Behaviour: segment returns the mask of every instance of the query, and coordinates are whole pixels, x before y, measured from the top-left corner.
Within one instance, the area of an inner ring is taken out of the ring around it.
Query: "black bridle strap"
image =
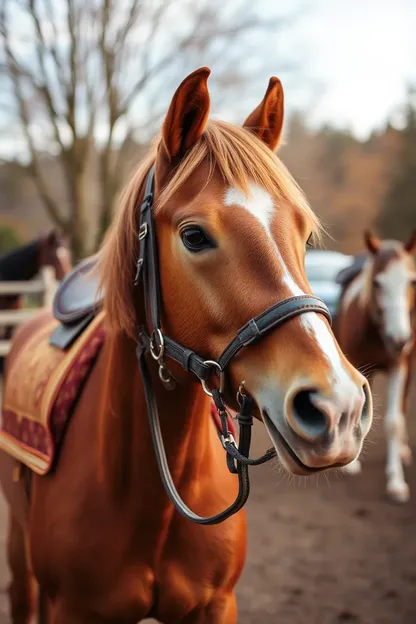
[[[147,411],[153,444],[162,482],[170,500],[181,515],[199,524],[207,525],[220,523],[233,515],[243,507],[249,495],[250,486],[247,466],[263,463],[276,455],[275,449],[271,449],[258,459],[249,459],[253,407],[251,397],[244,395],[241,399],[240,412],[238,416],[240,432],[238,449],[228,429],[226,409],[219,389],[213,391],[213,398],[219,414],[222,425],[221,441],[226,451],[228,469],[238,475],[239,489],[237,498],[227,509],[211,517],[202,517],[192,512],[182,500],[174,484],[169,468],[164,447],[157,407],[145,354],[150,350],[153,357],[159,362],[159,376],[163,372],[165,355],[169,357],[180,364],[185,370],[194,373],[199,380],[206,381],[214,373],[223,372],[230,361],[242,348],[251,344],[259,339],[269,331],[275,329],[294,316],[307,312],[318,312],[330,320],[330,314],[323,301],[312,295],[304,295],[292,297],[279,302],[246,323],[216,361],[205,360],[193,351],[162,334],[161,329],[161,290],[159,270],[157,240],[152,210],[154,194],[154,165],[148,173],[144,197],[141,205],[139,235],[140,249],[135,280],[136,287],[143,277],[145,308],[150,317],[152,330],[150,337],[144,326],[140,328],[139,344],[137,352],[145,393]]]
[[[145,354],[146,350],[144,346],[139,346],[137,352],[144,388],[149,424],[156,457],[162,482],[167,493],[176,510],[184,517],[198,524],[205,525],[211,525],[218,524],[222,522],[239,511],[245,504],[248,498],[250,491],[250,486],[248,472],[248,466],[238,461],[236,470],[238,477],[239,489],[238,494],[235,500],[228,508],[213,516],[209,517],[203,517],[196,514],[183,502],[176,488],[170,473],[162,436],[159,416],[154,394],[152,388],[152,384]]]
[[[140,226],[139,230],[140,248],[135,284],[139,282],[144,265],[144,289],[146,310],[150,311],[153,330],[161,330],[161,289],[159,272],[158,253],[155,225],[152,213],[152,208],[154,197],[154,165],[150,168],[147,178],[144,197],[140,211]],[[322,314],[330,322],[331,318],[328,308],[321,299],[313,295],[302,295],[288,298],[275,304],[257,316],[248,321],[237,333],[236,337],[225,349],[217,361],[220,369],[224,370],[228,363],[242,348],[251,344],[259,339],[267,332],[278,327],[294,316],[308,312],[314,312]],[[178,363],[187,371],[194,373],[200,380],[207,381],[213,372],[218,372],[218,367],[211,364],[206,364],[204,359],[191,350],[163,335],[164,345],[164,354]],[[140,327],[141,340],[150,348],[150,338],[147,333],[145,327]]]
[[[161,293],[159,273],[158,251],[154,219],[153,220],[152,210],[154,198],[154,180],[155,172],[153,164],[148,173],[143,201],[141,205],[139,233],[140,249],[135,282],[137,286],[143,273],[145,305],[146,310],[150,311],[152,327],[155,329],[161,327]]]
[[[279,302],[248,322],[237,332],[237,336],[225,349],[218,359],[217,362],[221,370],[225,370],[231,359],[243,348],[262,338],[267,332],[277,328],[291,318],[307,312],[321,313],[330,323],[331,316],[324,302],[316,296],[310,295],[303,295],[289,298]],[[204,359],[191,350],[168,337],[163,334],[165,355],[181,365],[183,369],[196,375],[200,380],[207,381],[214,372],[219,370],[211,364],[206,364]],[[140,328],[141,340],[150,348],[150,338],[144,326]]]
[[[263,337],[267,332],[278,327],[295,316],[308,312],[314,312],[322,314],[331,323],[331,317],[329,311],[325,303],[317,297],[312,295],[301,295],[288,298],[275,304],[256,317],[251,319],[237,332],[237,336],[226,348],[220,356],[217,361],[223,371],[227,365],[234,356],[243,348],[253,343]]]
[[[207,381],[213,372],[212,366],[208,364],[205,364],[205,360],[198,355],[193,351],[181,345],[163,334],[164,346],[165,347],[164,351],[167,356],[179,364],[185,371],[193,373],[199,380]],[[151,339],[150,338],[145,327],[141,325],[140,330],[140,342],[150,348]]]
[[[249,395],[240,395],[240,408],[237,417],[239,428],[239,443],[237,447],[228,429],[228,415],[219,389],[213,389],[213,400],[217,409],[220,418],[222,430],[220,437],[223,446],[227,453],[226,457],[228,469],[236,475],[239,463],[249,466],[256,466],[262,464],[277,456],[276,450],[273,448],[268,449],[265,454],[255,459],[249,457],[251,442],[251,431],[253,423],[253,398]]]

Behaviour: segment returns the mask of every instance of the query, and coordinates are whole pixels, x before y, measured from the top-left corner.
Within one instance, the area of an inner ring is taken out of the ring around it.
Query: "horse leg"
[[[7,556],[12,578],[8,590],[10,603],[11,619],[13,624],[29,624],[34,612],[35,596],[35,584],[33,576],[29,570],[25,536],[23,531],[20,526],[11,513],[9,513],[9,524],[7,542]]]
[[[398,503],[407,502],[409,498],[409,488],[405,480],[403,468],[402,457],[403,449],[406,445],[405,440],[406,434],[403,407],[408,370],[407,363],[401,360],[398,365],[389,371],[388,376],[388,391],[387,410],[385,420],[385,428],[387,440],[387,463],[386,467],[387,483],[387,492],[391,499]]]
[[[406,378],[402,401],[402,432],[401,449],[400,453],[403,464],[407,466],[411,465],[412,461],[412,452],[410,448],[405,416],[407,411],[407,407],[409,391],[410,387],[411,375],[411,365],[412,357],[407,358],[406,367],[407,367]]]
[[[181,620],[181,624],[219,624],[220,622],[226,624],[237,624],[237,605],[235,595],[233,592],[217,597],[203,609],[197,609]]]

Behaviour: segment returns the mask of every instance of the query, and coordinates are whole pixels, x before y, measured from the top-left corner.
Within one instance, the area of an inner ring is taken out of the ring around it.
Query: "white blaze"
[[[298,285],[290,273],[278,248],[272,236],[270,225],[275,212],[275,208],[273,200],[269,194],[259,186],[252,184],[250,188],[250,193],[247,198],[240,190],[231,188],[226,191],[225,198],[225,206],[237,205],[244,208],[262,224],[272,242],[283,276],[283,282],[293,296],[300,296],[306,294]],[[332,377],[340,393],[349,392],[353,394],[356,390],[356,386],[343,364],[333,336],[324,321],[319,314],[311,312],[300,315],[301,324],[307,332],[317,343],[329,363]]]
[[[226,191],[225,198],[225,206],[237,205],[244,208],[261,223],[269,236],[272,237],[270,227],[275,208],[274,204],[269,194],[262,188],[255,184],[250,184],[250,195],[247,197],[240,189],[231,188]]]
[[[377,275],[377,280],[380,286],[379,292],[380,302],[383,312],[385,335],[395,340],[409,340],[411,333],[411,324],[409,307],[408,302],[408,290],[412,275],[406,263],[403,259],[395,259],[388,263],[385,270]]]

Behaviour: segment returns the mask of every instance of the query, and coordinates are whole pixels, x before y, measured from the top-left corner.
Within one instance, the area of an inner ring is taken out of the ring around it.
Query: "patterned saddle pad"
[[[39,474],[46,474],[52,467],[58,447],[62,440],[66,425],[90,371],[104,341],[105,333],[103,322],[104,314],[100,313],[93,320],[68,351],[63,351],[49,344],[50,335],[60,323],[54,319],[34,332],[21,351],[12,361],[7,376],[7,382],[4,389],[0,435],[0,448]],[[25,377],[18,373],[25,370]]]
[[[64,436],[66,426],[98,354],[105,340],[104,313],[100,312],[66,352],[48,343],[51,335],[60,323],[54,319],[34,332],[21,351],[13,360],[9,368],[3,396],[2,417],[0,432],[0,448],[38,474],[43,475],[48,473],[52,468]],[[211,415],[217,429],[221,430],[220,420],[213,404],[211,405]],[[229,430],[235,435],[234,423],[229,418]],[[22,370],[26,371],[24,378],[18,372]]]

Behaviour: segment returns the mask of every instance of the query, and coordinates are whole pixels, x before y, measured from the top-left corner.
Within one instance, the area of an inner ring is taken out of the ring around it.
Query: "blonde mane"
[[[249,194],[249,184],[253,182],[265,189],[274,199],[276,203],[286,200],[295,205],[307,216],[313,233],[319,238],[321,231],[319,219],[312,211],[302,191],[284,165],[270,149],[250,131],[221,121],[211,120],[207,123],[203,136],[186,155],[156,202],[155,211],[162,210],[167,201],[179,190],[202,162],[207,158],[210,164],[210,175],[207,180],[207,185],[216,168],[228,186],[238,188],[245,194]],[[104,307],[110,327],[116,331],[124,331],[134,338],[137,325],[133,284],[138,248],[138,205],[144,191],[144,183],[148,172],[157,155],[155,146],[128,185],[121,198],[119,210],[108,231],[101,250],[99,260],[99,268],[104,299]]]

